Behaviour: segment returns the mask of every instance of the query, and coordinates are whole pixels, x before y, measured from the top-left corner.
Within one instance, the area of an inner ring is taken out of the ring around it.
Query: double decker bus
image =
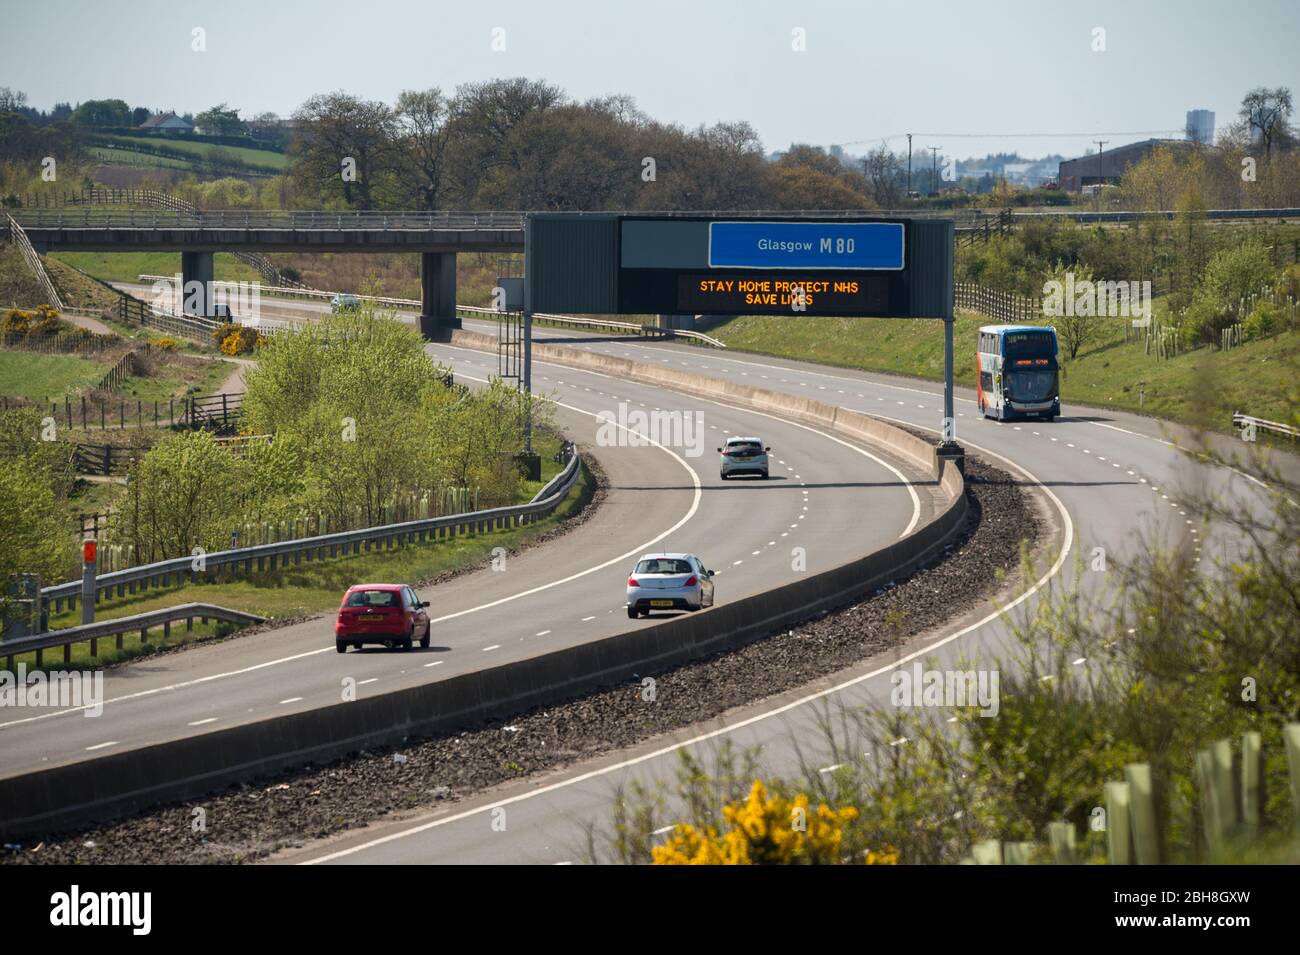
[[[1013,417],[1035,415],[1050,421],[1060,414],[1058,347],[1056,331],[1051,327],[1016,325],[990,325],[980,327],[978,334],[977,365],[977,389],[979,409],[984,416],[1007,420]]]

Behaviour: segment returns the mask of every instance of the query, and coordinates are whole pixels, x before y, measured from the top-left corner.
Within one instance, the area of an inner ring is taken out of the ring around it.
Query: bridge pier
[[[182,311],[189,315],[209,316],[213,314],[215,301],[213,295],[214,265],[214,253],[209,252],[181,250],[181,265],[182,287],[181,291]]]
[[[451,330],[463,327],[456,313],[456,269],[457,257],[455,252],[421,252],[421,276],[422,302],[419,323],[422,336],[430,341],[448,340]]]

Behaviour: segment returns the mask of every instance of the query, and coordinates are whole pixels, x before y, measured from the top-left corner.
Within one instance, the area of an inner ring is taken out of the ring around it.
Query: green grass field
[[[1231,430],[1230,412],[1237,410],[1268,418],[1286,417],[1286,392],[1296,386],[1295,373],[1300,357],[1300,333],[1291,332],[1258,342],[1249,342],[1224,354],[1204,347],[1161,361],[1145,354],[1141,341],[1125,343],[1123,321],[1116,319],[1072,361],[1065,359],[1061,398],[1068,414],[1070,402],[1136,411],[1189,423],[1203,423],[1222,431]],[[707,332],[735,349],[835,366],[942,380],[944,363],[942,323],[934,320],[743,316]],[[955,323],[954,375],[958,384],[974,385],[976,329],[994,321],[971,312],[960,312]],[[1211,416],[1204,422],[1202,408]]]
[[[113,367],[111,362],[71,355],[45,354],[19,350],[0,350],[0,394],[35,401],[50,401],[60,398],[69,391],[93,386]]]
[[[106,142],[147,149],[152,146],[158,146],[190,155],[199,160],[208,160],[213,151],[234,157],[257,169],[278,172],[284,170],[288,164],[288,158],[284,153],[236,146],[225,146],[209,143],[190,141],[178,138],[159,139],[155,137],[136,137],[110,134],[99,138]],[[156,161],[185,163],[170,156],[161,156],[138,152],[131,149],[115,149],[111,145],[95,147],[108,152],[124,155],[128,164],[132,159],[151,162]]]
[[[137,283],[141,274],[175,276],[180,270],[180,252],[61,252],[52,253],[50,257],[67,264],[103,281]],[[214,258],[214,279],[222,281],[261,281],[260,273],[228,253],[217,253]]]
[[[190,161],[167,156],[152,155],[130,150],[110,147],[91,147],[89,153],[104,164],[148,168],[180,169],[185,170],[192,169],[194,164]]]

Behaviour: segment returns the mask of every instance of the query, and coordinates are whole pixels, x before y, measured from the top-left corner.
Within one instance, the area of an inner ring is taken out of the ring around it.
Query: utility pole
[[[1099,146],[1098,161],[1098,178],[1096,198],[1096,209],[1100,212],[1100,198],[1103,186],[1102,167],[1102,157],[1105,144],[1109,141],[1096,140],[1095,143]]]
[[[912,133],[907,133],[908,147],[907,187],[907,198],[909,198],[912,191]]]
[[[926,147],[932,151],[932,166],[931,189],[930,191],[933,196],[937,191],[936,185],[937,183],[937,153],[942,147],[932,147]]]

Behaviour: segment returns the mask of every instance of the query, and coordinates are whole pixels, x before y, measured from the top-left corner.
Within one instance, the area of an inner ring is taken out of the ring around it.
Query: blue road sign
[[[904,266],[904,223],[883,222],[710,222],[708,267],[719,268],[865,270],[902,270]]]

